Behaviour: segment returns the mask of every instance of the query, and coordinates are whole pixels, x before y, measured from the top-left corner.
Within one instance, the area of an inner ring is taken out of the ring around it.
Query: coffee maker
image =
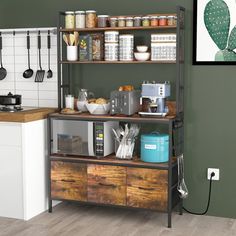
[[[158,83],[154,81],[152,82],[144,81],[142,84],[142,90],[141,99],[142,111],[138,113],[141,115],[161,116],[165,116],[168,112],[168,108],[166,105],[166,100],[170,95],[170,93],[171,87],[169,82],[159,83]]]

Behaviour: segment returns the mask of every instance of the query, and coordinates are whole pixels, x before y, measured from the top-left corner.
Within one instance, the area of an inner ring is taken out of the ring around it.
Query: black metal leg
[[[52,201],[53,200],[49,199],[48,204],[49,204],[48,208],[48,212],[51,213],[52,213]]]
[[[172,211],[168,212],[168,228],[171,228],[172,226],[171,218],[172,216],[172,212],[170,212]]]
[[[180,199],[179,206],[179,215],[183,215],[183,199]]]

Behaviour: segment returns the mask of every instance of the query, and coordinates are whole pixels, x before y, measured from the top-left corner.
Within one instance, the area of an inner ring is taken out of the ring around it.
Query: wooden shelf
[[[60,64],[176,64],[176,61],[174,60],[167,60],[163,61],[60,61]]]
[[[82,28],[66,29],[62,28],[61,27],[60,32],[72,32],[76,31],[81,32],[89,32],[106,31],[124,31],[141,30],[155,30],[172,29],[176,29],[176,26],[154,26],[144,27],[140,26],[142,27],[114,27],[98,28]]]
[[[59,119],[72,120],[76,120],[95,121],[119,121],[123,122],[142,123],[163,123],[167,124],[172,120],[174,120],[176,116],[174,115],[169,115],[165,117],[157,117],[149,116],[147,117],[141,116],[137,114],[131,116],[119,115],[92,115],[88,113],[74,114],[76,115],[66,114],[54,113],[49,115],[50,118]]]
[[[143,162],[140,158],[136,157],[135,157],[131,160],[125,160],[116,158],[114,154],[106,157],[101,157],[99,158],[95,157],[81,156],[69,155],[65,155],[53,153],[53,154],[49,155],[51,160],[60,161],[65,161],[76,162],[92,164],[114,165],[120,166],[137,167],[144,168],[159,169],[163,169],[168,170],[169,166],[168,167],[168,162],[162,163],[153,163]],[[176,157],[172,157],[172,164],[173,166],[177,164]]]

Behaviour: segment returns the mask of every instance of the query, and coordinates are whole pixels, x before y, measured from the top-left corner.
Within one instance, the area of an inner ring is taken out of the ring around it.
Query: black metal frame
[[[169,139],[169,157],[173,157],[173,151],[177,149],[172,141],[173,135],[173,128],[177,129],[182,128],[180,134],[182,140],[184,136],[184,129],[183,131],[184,123],[184,26],[184,18],[185,10],[182,6],[177,6],[177,19],[178,17],[176,33],[177,34],[176,55],[176,111],[177,115],[175,119],[161,118],[151,118],[143,119],[143,118],[132,120],[132,117],[125,117],[115,118],[111,116],[104,117],[100,118],[96,117],[83,118],[82,116],[70,116],[53,114],[49,116],[48,127],[48,182],[49,200],[48,198],[49,206],[49,212],[52,212],[52,200],[64,200],[62,199],[52,199],[51,192],[51,161],[61,160],[60,156],[56,157],[52,155],[52,120],[56,119],[69,120],[82,120],[91,121],[98,120],[102,121],[111,120],[116,120],[122,122],[151,123],[160,124],[164,124],[168,125]],[[62,77],[62,63],[60,63],[62,60],[62,32],[60,32],[61,26],[61,16],[65,16],[64,12],[60,12],[58,19],[58,93],[59,109],[63,107],[64,103],[62,99],[64,95],[64,88],[66,88],[70,91],[71,87],[70,78],[68,80],[68,84],[63,84]],[[176,182],[173,186],[172,179],[172,171],[176,164],[172,164],[172,158],[169,158],[168,164],[167,168],[163,168],[168,170],[168,204],[167,208],[168,224],[169,229],[172,224],[171,222],[172,210],[174,206],[172,203],[172,197],[173,191],[177,186]],[[179,206],[179,213],[182,214],[183,201],[179,198],[176,204],[180,205]],[[150,167],[144,165],[139,167],[141,168],[164,169],[160,167]],[[75,158],[72,160],[63,160],[70,162],[83,162]],[[86,204],[99,205],[106,205],[104,204],[99,204],[86,202]],[[70,73],[70,65],[68,64],[68,70]],[[116,164],[107,163],[107,165],[114,165]],[[84,160],[85,164],[89,161]],[[183,145],[183,141],[182,143],[177,145]],[[98,165],[102,163],[97,162]],[[127,166],[131,166],[129,163]],[[124,208],[130,208],[129,206]],[[93,161],[96,163],[96,160]]]

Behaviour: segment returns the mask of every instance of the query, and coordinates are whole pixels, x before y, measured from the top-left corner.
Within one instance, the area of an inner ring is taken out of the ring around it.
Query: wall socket
[[[211,173],[214,172],[215,174],[216,175],[212,177],[212,180],[219,180],[220,176],[220,170],[217,168],[208,168],[207,171],[207,178],[209,181],[211,177]]]

